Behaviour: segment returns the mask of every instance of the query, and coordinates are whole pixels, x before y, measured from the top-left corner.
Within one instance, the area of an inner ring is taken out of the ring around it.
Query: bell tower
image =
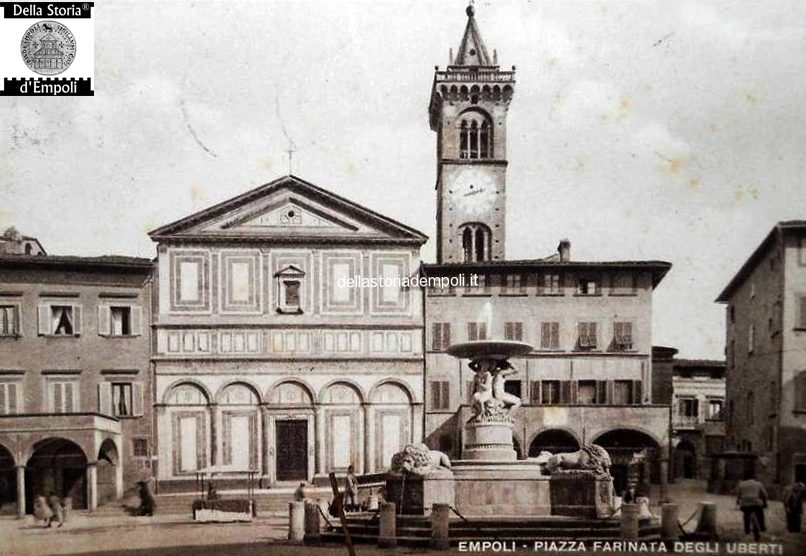
[[[474,15],[472,2],[466,9],[467,23],[456,57],[451,54],[450,64],[445,71],[435,68],[429,111],[431,129],[437,133],[437,263],[449,263],[504,260],[505,256],[506,119],[515,84],[515,67],[506,71],[500,69],[495,51],[491,57],[482,39]]]

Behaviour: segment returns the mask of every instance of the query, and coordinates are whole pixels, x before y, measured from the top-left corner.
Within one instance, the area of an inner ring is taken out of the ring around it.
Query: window
[[[49,412],[59,414],[79,412],[78,395],[78,381],[51,381],[49,384]]]
[[[110,307],[111,319],[111,335],[116,336],[126,336],[131,335],[131,307]]]
[[[593,350],[597,348],[597,324],[594,322],[580,322],[578,325],[578,347],[582,350]]]
[[[612,293],[615,295],[631,295],[635,293],[635,278],[633,274],[626,272],[616,273],[613,279],[613,289]]]
[[[577,395],[577,403],[584,405],[597,404],[597,384],[595,380],[584,380],[578,382]]]
[[[559,349],[559,322],[541,322],[541,349]]]
[[[543,380],[540,384],[541,390],[540,403],[545,405],[560,404],[560,380]]]
[[[468,325],[468,340],[470,341],[487,340],[487,322],[469,322]]]
[[[633,324],[630,322],[614,322],[614,333],[613,346],[615,351],[628,351],[633,349]]]
[[[599,294],[597,280],[592,278],[580,278],[577,282],[577,295],[595,295]]]
[[[684,397],[679,399],[678,404],[678,414],[683,417],[695,418],[698,417],[698,411],[699,407],[698,400],[692,397]]]
[[[748,328],[748,353],[753,353],[754,349],[755,337],[755,326],[752,322]]]
[[[450,407],[449,391],[450,383],[449,381],[431,381],[431,410],[448,410]]]
[[[0,305],[0,336],[18,336],[20,331],[19,318],[19,307],[15,305]]]
[[[99,334],[103,336],[133,336],[141,334],[142,311],[142,307],[126,306],[109,306],[103,305],[98,307],[98,324]]]
[[[504,388],[505,392],[510,394],[520,399],[522,398],[522,380],[507,380],[504,384]]]
[[[806,412],[806,371],[801,371],[795,378],[795,402],[794,409],[797,411],[802,411]]]
[[[559,274],[546,273],[539,276],[539,293],[542,295],[558,295],[562,293],[561,288],[561,279]]]
[[[112,411],[114,416],[121,417],[129,416],[133,415],[132,398],[132,383],[112,383]]]
[[[523,337],[522,322],[505,322],[505,339],[508,340],[518,341],[522,341]]]
[[[463,257],[463,262],[479,262],[486,261],[491,259],[491,233],[489,228],[483,224],[477,223],[467,223],[459,227],[459,231],[462,243]]]
[[[148,457],[148,440],[145,438],[133,438],[132,441],[132,455],[135,457]]]
[[[707,419],[711,421],[722,421],[723,399],[708,399],[708,412]]]
[[[19,399],[18,397],[21,392],[21,384],[14,382],[0,382],[0,415],[8,415],[18,413],[19,403]]]
[[[493,154],[492,133],[492,127],[488,119],[484,114],[474,111],[464,113],[459,125],[459,155],[461,159],[484,159],[491,158]]]
[[[299,308],[300,304],[300,282],[297,280],[283,280],[284,300],[285,307],[294,308]]]
[[[432,328],[432,350],[439,351],[446,349],[450,345],[451,341],[450,323],[433,323]]]
[[[613,398],[612,403],[615,405],[631,405],[634,403],[633,396],[633,381],[629,380],[616,380],[613,384]]]
[[[525,286],[523,277],[519,274],[506,274],[505,277],[505,285],[504,292],[510,294],[519,294],[525,292]]]
[[[289,265],[275,274],[277,289],[277,312],[285,314],[298,314],[302,313],[302,302],[303,282],[305,275],[303,271],[295,266]],[[336,297],[336,293],[347,291],[346,284],[336,285],[334,291],[334,300]],[[336,278],[335,269],[334,271],[334,279]],[[343,276],[338,276],[341,281]],[[334,265],[334,267],[342,265]]]
[[[72,306],[67,306],[55,305],[51,307],[51,327],[53,335],[74,335],[74,311]]]

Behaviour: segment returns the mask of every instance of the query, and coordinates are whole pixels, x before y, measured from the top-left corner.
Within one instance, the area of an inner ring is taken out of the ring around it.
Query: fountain
[[[521,404],[521,399],[506,392],[505,383],[508,376],[516,372],[508,360],[512,357],[521,356],[532,351],[532,346],[522,342],[483,340],[450,345],[446,351],[452,356],[470,361],[468,365],[474,372],[472,406],[473,416],[463,424],[462,458],[451,462],[446,456],[423,445],[411,445],[395,456],[386,484],[387,499],[396,503],[401,514],[428,515],[434,503],[449,504],[465,516],[482,517],[567,515],[594,518],[609,517],[612,513],[612,479],[609,474],[610,459],[604,449],[595,445],[586,445],[574,454],[543,454],[536,458],[518,460],[513,444],[513,413]]]

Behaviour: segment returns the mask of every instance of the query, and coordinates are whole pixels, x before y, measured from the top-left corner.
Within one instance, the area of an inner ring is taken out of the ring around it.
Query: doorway
[[[276,446],[276,481],[306,480],[308,473],[308,421],[300,419],[294,420],[277,420],[275,432]]]

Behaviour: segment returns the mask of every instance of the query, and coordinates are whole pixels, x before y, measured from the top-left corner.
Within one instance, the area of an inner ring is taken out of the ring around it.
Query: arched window
[[[493,157],[493,145],[492,128],[489,117],[478,111],[473,110],[462,114],[459,126],[459,154],[461,159],[486,159]]]
[[[486,261],[491,259],[491,233],[489,228],[483,224],[477,223],[468,223],[463,225],[459,228],[461,233],[464,262],[477,262]]]

